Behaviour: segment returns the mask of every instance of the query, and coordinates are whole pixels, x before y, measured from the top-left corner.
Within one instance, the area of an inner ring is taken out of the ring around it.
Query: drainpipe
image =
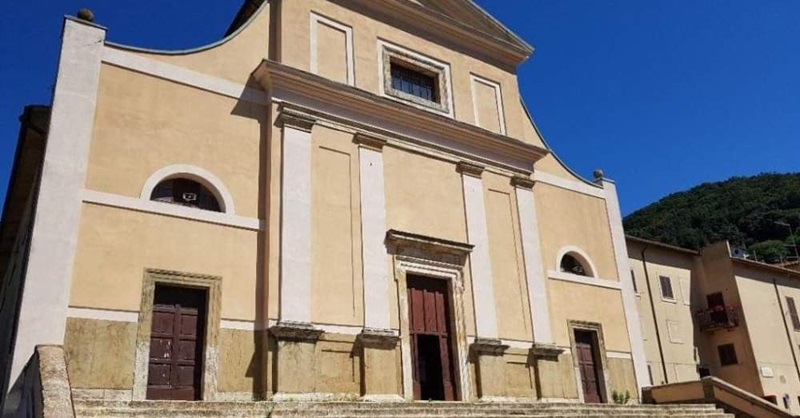
[[[641,252],[641,256],[644,268],[646,282],[649,300],[654,321],[657,342],[662,368],[664,379],[664,383],[668,384],[669,382],[663,348],[659,328],[658,319],[655,306],[650,279],[649,272],[647,267],[646,252],[649,246],[645,245]]]
[[[800,367],[798,364],[798,359],[792,342],[791,333],[786,320],[785,313],[781,297],[779,291],[777,283],[777,279],[773,279],[773,284],[775,291],[779,307],[782,320],[785,330],[790,350],[798,377],[800,380]]]

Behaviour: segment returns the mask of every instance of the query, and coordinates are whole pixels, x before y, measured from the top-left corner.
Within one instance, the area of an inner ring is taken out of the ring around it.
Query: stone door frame
[[[401,256],[395,256],[395,279],[397,283],[399,311],[400,315],[400,333],[403,383],[403,396],[408,401],[414,401],[412,372],[413,362],[410,344],[410,328],[408,306],[407,275],[412,275],[448,281],[449,303],[449,308],[452,313],[451,325],[453,333],[454,351],[454,381],[458,386],[456,392],[459,401],[469,401],[472,391],[469,377],[468,348],[464,310],[463,295],[464,291],[463,278],[460,269],[448,264]]]
[[[593,322],[584,321],[570,320],[568,324],[570,342],[573,362],[573,366],[579,399],[581,403],[585,402],[582,386],[579,361],[575,338],[575,331],[586,331],[594,333],[596,337],[597,347],[596,346],[598,356],[597,360],[600,364],[596,366],[600,375],[599,379],[601,399],[603,403],[607,404],[611,402],[610,381],[610,374],[608,366],[608,360],[604,340],[602,324]]]
[[[150,342],[153,309],[156,285],[165,285],[179,287],[201,289],[207,291],[206,323],[204,343],[203,369],[201,383],[202,401],[214,401],[217,394],[217,380],[219,364],[219,335],[221,315],[221,277],[154,269],[146,269],[144,273],[141,302],[139,314],[135,356],[134,383],[132,394],[132,400],[146,400],[149,364]]]

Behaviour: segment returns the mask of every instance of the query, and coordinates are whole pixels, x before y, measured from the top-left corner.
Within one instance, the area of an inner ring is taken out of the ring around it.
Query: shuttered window
[[[666,276],[660,276],[660,281],[662,296],[665,299],[675,300],[671,279]]]
[[[793,327],[795,331],[800,331],[800,316],[799,318],[795,302],[793,298],[787,296],[786,300]]]

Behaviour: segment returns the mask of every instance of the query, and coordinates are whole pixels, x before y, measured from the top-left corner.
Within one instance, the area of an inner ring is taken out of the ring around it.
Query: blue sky
[[[596,167],[618,182],[623,213],[628,213],[673,192],[680,191],[700,183],[765,172],[800,171],[800,29],[800,0],[477,0],[480,4],[536,48],[536,54],[519,69],[522,94],[543,134],[557,154],[576,171],[588,178]],[[121,0],[61,0],[9,2],[0,21],[0,203],[4,198],[18,130],[18,117],[25,104],[48,104],[55,74],[62,15],[75,13],[81,6],[93,9],[99,24],[109,27],[109,40],[138,46],[175,49],[197,46],[219,39],[239,7],[240,1],[178,0],[160,2]]]

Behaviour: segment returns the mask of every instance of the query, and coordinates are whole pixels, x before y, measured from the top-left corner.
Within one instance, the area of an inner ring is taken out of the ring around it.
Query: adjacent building
[[[797,363],[800,352],[800,322],[797,305],[800,301],[800,271],[741,258],[725,241],[694,251],[628,236],[627,241],[631,270],[641,321],[649,374],[654,385],[696,380],[707,375],[716,376],[747,391],[770,400],[795,414],[800,413],[800,368]]]
[[[649,381],[639,315],[614,183],[598,173],[594,182],[584,181],[560,162],[538,131],[520,98],[516,69],[534,49],[469,0],[247,0],[222,41],[188,51],[154,51],[108,42],[107,29],[84,18],[66,18],[52,104],[26,110],[11,186],[3,214],[0,373],[3,394],[12,388],[37,344],[63,345],[74,398],[223,400],[228,399],[519,400],[609,402],[614,391],[636,395]],[[776,363],[771,369],[776,377],[796,378]],[[739,301],[725,293],[726,304]]]

